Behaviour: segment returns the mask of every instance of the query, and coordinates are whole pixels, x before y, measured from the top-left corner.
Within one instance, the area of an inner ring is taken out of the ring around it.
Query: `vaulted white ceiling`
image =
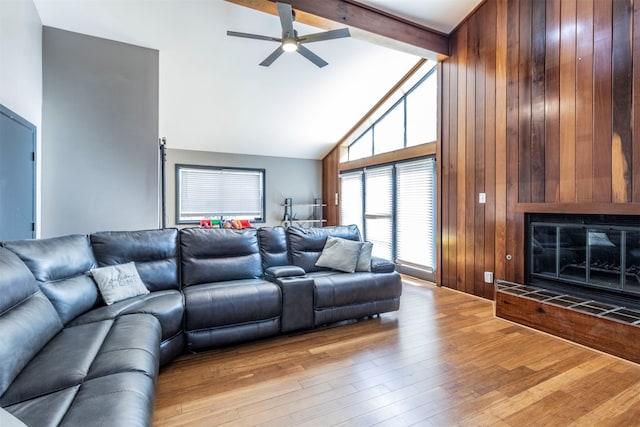
[[[280,23],[278,17],[219,0],[34,0],[44,25],[159,50],[160,84],[159,135],[166,137],[169,148],[314,159],[321,159],[374,104],[418,61],[418,57],[353,38],[332,40],[307,45],[313,52],[329,62],[329,66],[318,68],[299,54],[284,54],[267,68],[257,65],[278,46],[273,42],[227,37],[225,31],[230,30],[280,37]],[[443,32],[449,33],[481,0],[369,0],[361,2]],[[322,31],[299,23],[294,24],[300,35]]]

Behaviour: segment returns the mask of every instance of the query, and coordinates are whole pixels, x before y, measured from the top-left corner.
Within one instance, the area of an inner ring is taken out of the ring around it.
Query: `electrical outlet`
[[[493,283],[493,273],[491,272],[484,272],[484,279],[485,283]]]
[[[479,203],[481,204],[485,204],[486,202],[486,193],[479,193]]]

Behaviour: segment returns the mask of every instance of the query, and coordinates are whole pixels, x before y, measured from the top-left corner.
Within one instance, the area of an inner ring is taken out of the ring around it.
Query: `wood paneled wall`
[[[524,213],[530,212],[617,213],[640,214],[640,1],[623,0],[489,0],[451,35],[451,57],[442,63],[442,80],[441,197],[442,246],[440,259],[442,285],[484,297],[492,297],[493,288],[483,283],[483,271],[494,271],[495,277],[520,282],[524,280]],[[487,192],[487,204],[478,204],[479,192]]]
[[[331,226],[339,224],[340,213],[338,204],[336,202],[336,194],[339,194],[340,189],[339,168],[338,168],[340,160],[340,148],[336,147],[323,159],[322,174],[323,178],[322,187],[322,194],[323,202],[327,205],[324,209],[324,214],[323,218],[327,220],[326,225]]]

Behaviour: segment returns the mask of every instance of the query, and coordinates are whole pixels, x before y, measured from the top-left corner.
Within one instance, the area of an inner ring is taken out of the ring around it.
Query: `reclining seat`
[[[152,315],[137,314],[71,327],[62,325],[92,306],[97,302],[96,286],[84,272],[95,264],[87,236],[73,235],[58,238],[9,242],[0,251],[0,378],[0,406],[27,425],[75,426],[98,425],[146,426],[151,424],[159,359],[160,324]]]
[[[238,229],[212,229],[190,228],[180,230],[182,286],[186,304],[185,319],[185,333],[188,350],[195,351],[279,334],[282,302],[280,290],[277,285],[261,278],[262,269],[256,228]]]
[[[162,329],[162,338],[160,350],[160,364],[163,366],[174,359],[184,351],[183,319],[184,315],[184,304],[179,282],[178,229],[156,229],[154,230],[132,231],[98,232],[90,235],[91,248],[99,267],[123,264],[134,262],[141,279],[151,293],[120,301],[108,306],[99,307],[74,320],[71,324],[81,324],[98,320],[108,319],[127,314],[138,313],[151,313],[160,321]]]
[[[401,276],[395,270],[395,264],[382,258],[372,257],[370,272],[366,271],[350,273],[336,271],[315,265],[323,249],[328,236],[337,237],[361,242],[360,232],[355,224],[329,227],[313,228],[287,227],[287,243],[292,264],[302,268],[314,282],[313,310],[315,326],[346,320],[355,319],[387,312],[398,310],[402,291]]]

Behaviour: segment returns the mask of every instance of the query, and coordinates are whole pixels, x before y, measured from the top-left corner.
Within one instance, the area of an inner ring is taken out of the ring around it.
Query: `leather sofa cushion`
[[[260,253],[262,260],[262,264],[263,270],[267,270],[268,268],[287,265],[290,263],[287,250],[286,233],[285,227],[279,226],[274,227],[262,227],[258,229],[258,235],[260,246]]]
[[[278,285],[261,279],[247,279],[196,285],[184,289],[186,303],[185,330],[190,331],[251,322],[279,317],[281,310],[281,294]]]
[[[399,297],[402,292],[402,285],[397,273],[388,274],[364,272],[354,273],[314,273],[310,275],[314,280],[314,308],[323,308],[352,305],[367,302],[384,300]]]
[[[121,316],[116,319],[65,328],[52,339],[23,369],[0,399],[0,406],[8,406],[82,384],[88,380],[123,372],[140,372],[152,378],[157,375],[159,364],[160,327],[158,321],[153,316],[145,314]]]
[[[161,229],[156,230],[101,232],[90,234],[90,241],[96,261],[100,267],[135,262],[137,270],[142,280],[150,291],[173,289],[180,289],[178,269],[178,229]]]
[[[292,226],[287,228],[287,241],[291,263],[302,268],[307,272],[324,271],[328,270],[327,268],[319,267],[315,265],[324,247],[327,236],[339,237],[345,239],[359,241],[361,240],[360,233],[356,225],[339,226],[316,228],[304,228]]]
[[[68,324],[68,326],[74,326],[94,322],[111,319],[124,315],[140,313],[147,313],[152,315],[157,318],[160,322],[162,333],[162,340],[168,339],[174,336],[182,330],[182,321],[184,313],[184,306],[183,295],[177,290],[166,290],[162,291],[156,291],[149,294],[124,300],[113,304],[109,306],[102,306],[92,310],[78,317]]]
[[[6,407],[8,411],[30,426],[112,426],[147,427],[152,425],[154,399],[155,395],[155,380],[142,372],[133,372],[115,374],[86,381],[82,384],[20,403]]]
[[[189,228],[180,230],[182,282],[184,287],[198,284],[216,282],[245,279],[255,279],[263,275],[256,228],[240,229],[213,229]]]
[[[52,303],[64,324],[95,306],[99,300],[98,289],[87,271],[97,266],[87,236],[83,235],[69,235],[47,239],[14,241],[5,243],[5,247],[17,254],[20,258],[29,268],[35,277],[44,293]]]
[[[39,288],[32,274],[26,266],[15,254],[4,248],[0,248],[0,387],[0,396],[4,393],[12,382],[29,362],[42,348],[50,339],[62,329],[62,323],[53,306]]]

